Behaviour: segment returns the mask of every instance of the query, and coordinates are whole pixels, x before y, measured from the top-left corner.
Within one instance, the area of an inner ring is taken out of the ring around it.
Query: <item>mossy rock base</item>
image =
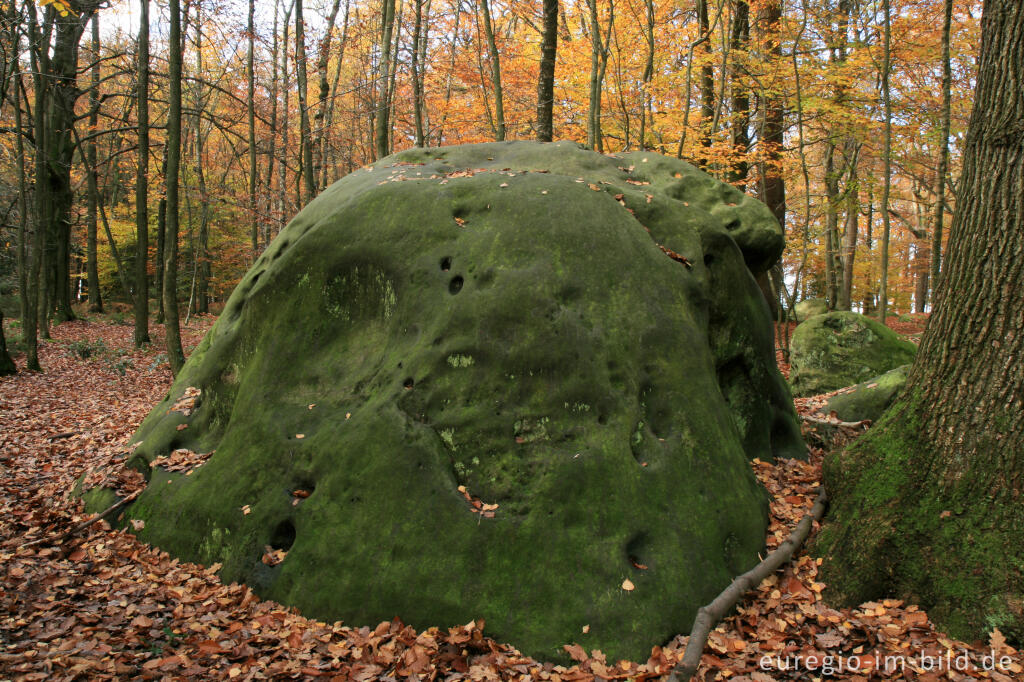
[[[796,304],[793,309],[794,317],[796,322],[802,322],[814,316],[827,313],[828,311],[828,305],[825,299],[816,298],[814,299],[807,299]]]
[[[834,412],[841,421],[860,421],[864,420],[877,421],[896,395],[906,383],[911,365],[904,365],[842,391],[828,400],[826,409],[830,412]]]
[[[794,396],[801,397],[825,393],[856,384],[913,361],[917,347],[877,321],[853,312],[841,311],[814,316],[797,326],[791,341],[791,369],[790,380]]]
[[[327,189],[290,223],[241,281],[217,322],[137,434],[140,444],[131,463],[151,478],[127,516],[146,521],[140,536],[184,559],[223,564],[222,579],[249,583],[261,596],[299,607],[308,616],[363,625],[397,617],[416,627],[447,626],[483,617],[489,633],[543,659],[564,658],[561,645],[575,641],[615,658],[646,659],[651,648],[688,629],[697,609],[758,560],[767,527],[767,499],[748,466],[750,458],[804,454],[788,389],[775,368],[769,313],[751,273],[772,264],[782,250],[781,230],[764,206],[683,162],[646,152],[605,157],[574,145],[519,142],[405,151],[352,174]],[[190,476],[169,474],[148,462],[177,448],[216,453]],[[272,567],[261,561],[268,547],[287,554]],[[200,389],[198,397],[179,403],[188,388]]]

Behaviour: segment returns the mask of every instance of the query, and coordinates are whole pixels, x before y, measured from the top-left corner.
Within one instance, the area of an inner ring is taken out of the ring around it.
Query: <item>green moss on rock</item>
[[[333,184],[296,217],[245,275],[219,319],[137,434],[136,467],[176,448],[216,453],[190,476],[173,478],[157,469],[129,515],[146,521],[141,537],[185,559],[223,563],[222,579],[246,581],[263,596],[297,606],[307,615],[362,624],[398,617],[415,626],[448,625],[484,617],[490,633],[542,658],[562,657],[561,644],[576,641],[614,657],[644,659],[651,647],[688,628],[697,609],[758,560],[766,527],[766,497],[747,465],[750,458],[803,454],[789,393],[775,367],[769,313],[751,274],[779,257],[782,233],[766,207],[683,162],[647,152],[606,157],[573,145],[517,142],[415,150],[396,154]],[[188,386],[202,389],[191,413],[172,409]],[[270,568],[259,561],[266,545],[288,551],[284,563]],[[460,488],[474,500],[498,506],[492,516],[477,513]],[[627,577],[637,589],[620,589]]]
[[[804,300],[796,304],[793,309],[795,321],[802,322],[814,316],[827,313],[828,311],[828,305],[826,299],[817,298]]]
[[[836,412],[838,418],[844,421],[857,421],[866,420],[877,421],[882,414],[906,383],[911,365],[907,364],[844,390],[829,399],[826,410]]]
[[[894,331],[874,320],[856,313],[845,311],[814,316],[799,325],[794,332],[791,343],[791,382],[794,395],[799,397],[823,393],[853,385],[913,361],[917,348],[914,344],[899,337]]]

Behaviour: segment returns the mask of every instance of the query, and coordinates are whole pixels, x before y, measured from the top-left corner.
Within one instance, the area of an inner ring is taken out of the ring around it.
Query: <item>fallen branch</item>
[[[851,427],[870,426],[872,420],[862,420],[854,422],[834,421],[814,417],[807,415],[800,415],[801,419],[813,423],[839,427]]]
[[[52,543],[58,546],[62,545],[69,539],[90,526],[97,521],[122,508],[138,497],[142,491],[141,489],[134,492],[112,505],[102,512],[68,530]],[[41,538],[27,543],[18,548],[22,550],[50,542],[50,538]]]
[[[688,682],[696,672],[712,628],[734,607],[747,591],[751,590],[790,559],[808,537],[814,521],[820,521],[824,515],[827,504],[827,496],[823,485],[819,490],[816,500],[810,512],[804,516],[786,540],[755,567],[733,580],[731,584],[709,604],[700,608],[694,621],[682,660],[673,669],[668,678],[671,682]]]
[[[50,436],[47,440],[52,443],[58,440],[72,437],[78,434],[75,432],[63,432]]]

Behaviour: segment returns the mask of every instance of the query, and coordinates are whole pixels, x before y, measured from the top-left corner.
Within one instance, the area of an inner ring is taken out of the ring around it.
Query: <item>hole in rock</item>
[[[450,280],[448,289],[450,294],[454,295],[458,293],[463,287],[464,281],[462,276],[455,276]]]
[[[640,532],[634,536],[627,544],[625,549],[627,560],[634,569],[641,570],[647,570],[650,564],[646,558],[649,552],[649,541],[646,533]]]
[[[600,425],[605,425],[607,422],[607,416],[603,414],[602,414],[598,416],[597,420]]]
[[[270,540],[271,547],[278,550],[288,551],[292,546],[296,538],[296,531],[294,525],[291,520],[285,520],[278,524],[274,530]]]
[[[725,224],[725,228],[730,232],[740,228],[741,224],[739,217],[735,217]]]
[[[405,379],[403,383],[404,388],[408,390],[413,388],[414,384],[414,379],[411,377]]]
[[[704,259],[703,259],[705,266],[710,266],[714,261],[715,260],[714,255],[709,253],[704,255]]]
[[[446,256],[441,259],[440,263],[440,267],[442,271],[449,271],[451,267],[452,262],[452,258],[450,256]]]

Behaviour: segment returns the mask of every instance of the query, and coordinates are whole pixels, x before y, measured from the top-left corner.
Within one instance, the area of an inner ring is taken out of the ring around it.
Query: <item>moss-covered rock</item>
[[[877,421],[882,414],[905,384],[911,365],[907,364],[861,383],[848,388],[833,396],[827,402],[827,411],[834,412],[842,421],[857,421],[866,420]]]
[[[823,393],[853,385],[913,361],[917,347],[877,321],[853,312],[841,311],[814,316],[797,326],[791,341],[791,372],[790,379],[794,395],[799,397]]]
[[[794,306],[793,311],[796,322],[802,322],[814,316],[826,313],[828,312],[828,305],[825,299],[818,298],[802,300]]]
[[[758,560],[766,527],[766,497],[747,465],[750,457],[800,456],[803,450],[787,387],[775,369],[769,314],[750,271],[768,267],[783,248],[780,229],[764,206],[683,162],[646,152],[605,157],[575,145],[516,142],[404,151],[354,173],[328,188],[296,217],[245,275],[219,319],[137,434],[140,443],[131,462],[152,477],[127,516],[146,520],[140,537],[189,560],[223,563],[222,578],[247,582],[263,596],[297,606],[307,615],[365,625],[397,617],[415,626],[448,625],[484,617],[490,633],[542,658],[558,657],[571,640],[618,657],[646,658],[651,647],[688,628],[697,608]],[[147,463],[177,448],[216,453],[190,476],[173,475]],[[267,548],[288,553],[277,566],[261,562]]]

